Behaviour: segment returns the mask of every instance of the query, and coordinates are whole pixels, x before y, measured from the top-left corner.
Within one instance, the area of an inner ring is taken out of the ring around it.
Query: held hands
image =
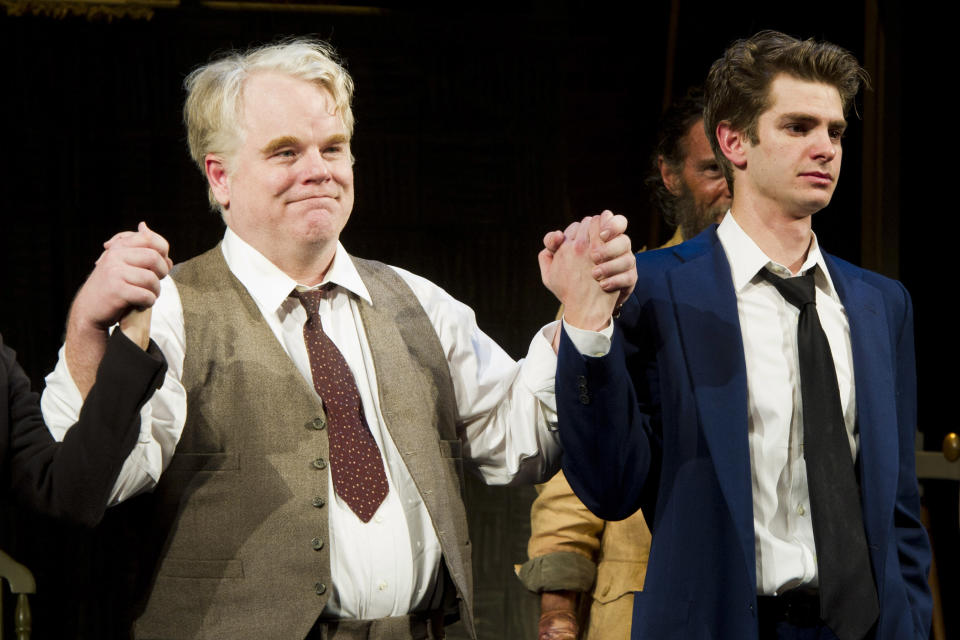
[[[160,280],[166,276],[173,264],[168,256],[169,246],[163,237],[149,229],[145,223],[141,222],[136,232],[120,232],[104,244],[105,249],[97,261],[94,269],[78,293],[71,308],[71,321],[83,330],[106,332],[132,309],[146,309],[154,304],[160,292]]]
[[[588,217],[573,223],[563,232],[553,230],[544,237],[545,249],[538,255],[542,279],[546,287],[564,304],[566,321],[576,327],[589,330],[598,330],[607,326],[614,309],[630,295],[637,280],[635,261],[629,238],[624,234],[627,224],[625,217],[605,211],[598,216]]]
[[[105,350],[109,328],[120,321],[120,329],[134,342],[146,350],[149,343],[150,314],[148,310],[155,302],[160,292],[160,280],[168,274],[172,266],[168,253],[169,247],[167,241],[141,221],[136,232],[121,232],[106,242],[94,269],[74,299],[68,320],[65,353],[68,367],[82,397],[86,397],[95,380],[97,368]]]

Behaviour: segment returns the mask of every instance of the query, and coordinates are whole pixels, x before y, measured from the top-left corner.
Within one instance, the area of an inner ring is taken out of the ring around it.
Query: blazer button
[[[318,430],[323,430],[326,426],[326,419],[324,416],[320,416],[306,423],[306,427]]]
[[[326,591],[327,588],[325,584],[321,582],[317,582],[315,585],[315,591],[318,596],[323,595]]]
[[[318,496],[316,496],[312,501],[312,505],[315,507],[320,508],[324,506],[325,505],[325,501],[322,497]]]
[[[317,469],[322,469],[326,468],[327,464],[325,460],[322,458],[318,458],[313,461],[312,465]]]
[[[323,540],[318,537],[314,537],[311,542],[312,548],[317,551],[321,550],[323,548],[324,544]]]

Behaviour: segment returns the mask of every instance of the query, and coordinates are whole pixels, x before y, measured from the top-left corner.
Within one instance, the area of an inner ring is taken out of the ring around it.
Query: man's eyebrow
[[[331,145],[348,143],[349,141],[346,135],[342,134],[335,134],[326,141],[326,145]]]
[[[789,122],[798,122],[810,125],[815,125],[820,123],[821,119],[808,113],[797,112],[782,114],[779,118],[780,123]],[[846,129],[847,123],[845,119],[829,120],[828,127],[832,129],[835,128]]]
[[[268,156],[283,148],[300,146],[301,142],[296,136],[283,136],[274,139],[269,142],[261,149],[261,153]],[[335,134],[327,139],[324,146],[345,144],[350,141],[345,134]]]
[[[785,113],[780,115],[779,120],[781,123],[788,122],[798,122],[806,124],[816,124],[820,120],[812,115],[800,112],[793,112],[791,113]]]
[[[299,140],[293,136],[281,136],[270,141],[261,149],[261,153],[265,155],[269,155],[283,148],[299,146]]]

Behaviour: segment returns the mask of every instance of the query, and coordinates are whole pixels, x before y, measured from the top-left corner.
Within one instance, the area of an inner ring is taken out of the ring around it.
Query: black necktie
[[[819,579],[820,617],[841,640],[861,640],[878,618],[879,608],[862,519],[859,491],[843,416],[833,358],[816,309],[814,268],[802,276],[783,279],[764,268],[759,273],[776,287],[785,300],[800,310],[797,331],[803,422],[804,457],[806,466]]]
[[[292,295],[300,300],[309,317],[303,328],[304,339],[308,352],[315,389],[323,401],[329,428],[329,452],[332,477],[335,491],[363,522],[369,522],[388,493],[388,484],[380,451],[365,419],[362,405],[354,378],[340,351],[323,330],[318,312],[319,301],[325,295],[323,290],[294,291]]]

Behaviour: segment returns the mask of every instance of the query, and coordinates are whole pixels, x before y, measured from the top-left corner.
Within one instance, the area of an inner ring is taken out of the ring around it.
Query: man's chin
[[[311,198],[294,204],[288,208],[288,213],[309,225],[337,225],[341,221],[345,221],[349,216],[338,201],[328,198]]]
[[[323,243],[332,239],[337,239],[348,221],[350,215],[344,215],[340,210],[332,211],[325,208],[314,208],[303,212],[301,219],[302,237],[310,241]]]
[[[816,193],[811,197],[802,202],[798,202],[794,216],[798,218],[804,218],[809,217],[827,207],[830,203],[832,199],[832,191],[829,193],[822,192]]]

